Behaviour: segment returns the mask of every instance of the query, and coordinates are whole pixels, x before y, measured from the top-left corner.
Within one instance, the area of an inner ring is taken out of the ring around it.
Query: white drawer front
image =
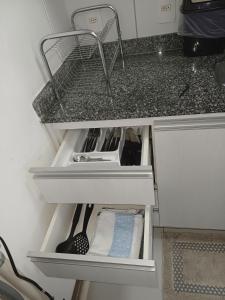
[[[156,286],[156,269],[154,260],[152,260],[152,235],[151,212],[151,206],[145,206],[145,220],[143,244],[143,259],[138,259],[118,258],[98,256],[66,254],[54,253],[57,244],[66,239],[67,233],[71,225],[71,220],[73,216],[74,209],[71,209],[72,205],[58,205],[56,209],[48,230],[40,252],[29,252],[28,256],[30,257],[32,262],[46,275],[51,277],[68,278],[79,280],[83,280],[101,282],[123,284],[127,285]],[[93,229],[96,219],[93,217],[90,222],[88,228],[88,237],[93,233]],[[77,229],[78,233],[81,228],[80,224]],[[93,215],[97,216],[97,212]]]
[[[110,260],[104,260],[96,262],[86,260],[80,261],[78,260],[58,259],[54,257],[50,258],[42,257],[32,257],[32,260],[35,264],[46,276],[50,277],[54,277],[81,280],[93,281],[95,282],[112,283],[124,285],[141,286],[156,287],[157,284],[156,279],[156,270],[154,261],[146,261],[141,264],[135,264],[136,261],[130,261],[130,264],[125,265],[124,263],[120,264],[119,260],[117,258],[117,263],[111,263]],[[36,255],[34,253],[29,255]]]
[[[82,132],[74,131],[69,131],[59,150],[51,167],[33,168],[29,171],[34,174],[33,178],[44,196],[47,202],[52,203],[97,203],[102,204],[106,203],[119,204],[134,204],[155,205],[152,168],[150,164],[149,127],[144,127],[142,135],[142,152],[141,165],[125,167],[112,165],[110,167],[106,166],[97,166],[93,169],[93,164],[90,170],[79,167],[63,167],[63,165],[70,155],[75,144],[80,142],[82,138]]]
[[[101,171],[93,173],[85,173],[73,172],[72,174],[60,173],[51,174],[46,171],[45,174],[34,176],[34,179],[39,188],[49,203],[97,203],[102,204],[106,203],[119,204],[149,204],[154,205],[154,191],[152,174],[148,167],[143,167],[142,170],[138,167],[135,173],[134,168],[132,167],[123,169],[122,167],[120,171],[112,172],[107,172]]]

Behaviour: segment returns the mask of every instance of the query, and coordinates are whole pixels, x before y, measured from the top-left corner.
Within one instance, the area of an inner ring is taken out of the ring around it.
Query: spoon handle
[[[86,207],[84,219],[82,232],[85,233],[86,233],[87,228],[89,220],[93,210],[94,206],[94,204],[87,204]]]
[[[82,208],[82,204],[77,204],[77,205],[74,215],[73,219],[70,233],[68,239],[73,237],[74,232],[79,221],[80,216]]]

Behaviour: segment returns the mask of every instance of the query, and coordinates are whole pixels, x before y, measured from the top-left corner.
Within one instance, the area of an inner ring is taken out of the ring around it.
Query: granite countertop
[[[207,57],[188,58],[183,56],[182,51],[178,50],[162,51],[146,54],[127,55],[125,63],[125,71],[121,67],[120,61],[117,62],[112,78],[113,97],[91,93],[71,95],[64,95],[59,102],[56,102],[43,113],[40,115],[42,123],[51,123],[112,120],[157,117],[200,114],[217,113],[225,112],[225,88],[221,87],[216,83],[214,71],[215,63],[223,58],[222,55],[211,56]]]

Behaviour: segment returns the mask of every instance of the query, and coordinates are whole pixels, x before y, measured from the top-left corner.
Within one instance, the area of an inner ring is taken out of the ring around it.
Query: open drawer
[[[75,148],[82,148],[78,146],[83,143],[83,138],[85,134],[86,130],[68,130],[68,131],[51,166],[50,167],[32,168],[30,170],[36,183],[47,202],[52,203],[97,203],[102,204],[106,203],[121,204],[133,204],[154,205],[154,193],[152,167],[150,161],[149,126],[141,127],[141,139],[142,143],[141,154],[141,163],[137,166],[124,166],[109,164],[96,164],[96,166],[90,165],[90,169],[79,166],[73,167],[65,165]]]
[[[29,252],[28,255],[33,263],[46,275],[50,277],[66,278],[82,280],[130,285],[151,286],[156,286],[156,269],[154,260],[152,260],[152,234],[151,211],[151,206],[123,206],[122,208],[135,208],[144,210],[144,226],[142,240],[142,245],[139,258],[135,259],[92,255],[87,254],[85,255],[65,254],[55,253],[56,246],[61,242],[65,240],[68,235],[74,213],[75,205],[69,204],[58,204],[40,250],[39,252]],[[96,226],[97,215],[102,206],[100,205],[95,205],[94,210],[90,219],[87,232],[90,243],[91,244]],[[81,222],[77,225],[76,233],[81,231]],[[83,207],[80,220],[83,220],[84,212],[84,207]],[[117,208],[121,208],[122,205],[113,207]]]

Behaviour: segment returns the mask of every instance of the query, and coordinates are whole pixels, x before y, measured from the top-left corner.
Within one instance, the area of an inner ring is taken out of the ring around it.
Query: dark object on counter
[[[183,0],[183,2],[181,8],[181,12],[185,14],[186,13],[197,12],[210,11],[220,9],[225,7],[225,0],[204,0],[206,1],[198,0],[194,0],[196,1],[190,0]]]
[[[216,54],[222,53],[224,51],[225,43],[225,0],[202,1],[202,0],[184,0],[181,8],[182,16],[182,21],[180,24],[179,33],[184,37],[183,48],[185,56],[200,56]]]
[[[183,47],[184,55],[188,57],[204,56],[208,55],[217,54],[223,53],[225,44],[225,39],[223,38],[214,39],[204,38],[199,38],[184,36],[183,39]]]
[[[78,233],[77,235],[73,237],[73,241],[70,254],[71,253],[76,254],[80,254],[84,255],[88,252],[89,248],[89,241],[86,233],[89,220],[93,210],[94,206],[93,204],[87,204],[86,207],[84,219],[83,223],[83,227],[82,232]]]
[[[59,253],[71,253],[73,246],[73,235],[75,231],[77,225],[79,221],[80,216],[82,208],[82,204],[77,204],[77,206],[74,215],[71,228],[70,233],[67,239],[68,240],[66,240],[58,245],[56,248],[56,252]]]

